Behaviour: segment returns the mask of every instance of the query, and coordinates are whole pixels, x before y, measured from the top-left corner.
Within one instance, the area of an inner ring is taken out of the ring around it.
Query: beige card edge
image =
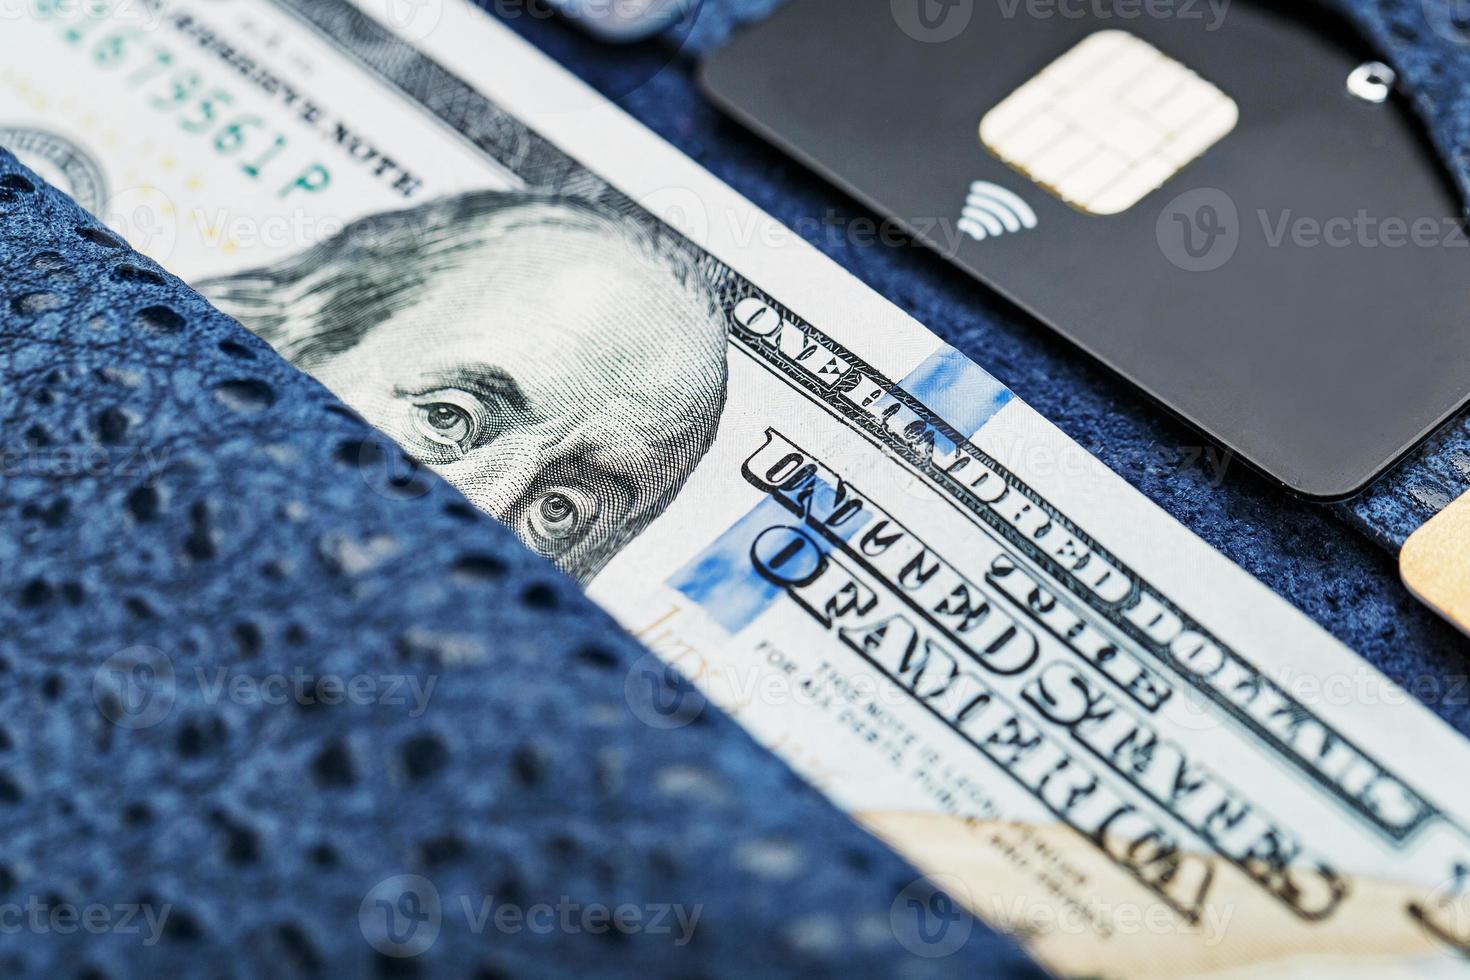
[[[1470,492],[1458,498],[1422,526],[1408,538],[1399,553],[1399,568],[1401,579],[1412,595],[1470,637]]]

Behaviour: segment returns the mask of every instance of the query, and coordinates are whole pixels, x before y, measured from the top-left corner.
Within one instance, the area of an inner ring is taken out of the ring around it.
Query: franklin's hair
[[[686,293],[686,299],[704,309],[713,322],[723,324],[723,314],[688,245],[655,222],[641,220],[580,198],[557,197],[515,191],[476,191],[427,203],[411,209],[375,214],[352,222],[336,235],[276,265],[201,282],[196,288],[218,308],[243,324],[307,372],[322,361],[351,348],[372,329],[413,304],[418,294],[436,277],[460,268],[477,249],[523,229],[555,227],[606,234],[632,244],[648,263],[666,270]]]

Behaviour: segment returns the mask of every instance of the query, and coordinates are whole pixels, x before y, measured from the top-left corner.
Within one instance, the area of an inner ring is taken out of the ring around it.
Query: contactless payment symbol
[[[1019,195],[999,185],[984,181],[976,181],[971,186],[957,227],[960,232],[978,241],[982,241],[1035,228],[1039,222],[1035,212]]]

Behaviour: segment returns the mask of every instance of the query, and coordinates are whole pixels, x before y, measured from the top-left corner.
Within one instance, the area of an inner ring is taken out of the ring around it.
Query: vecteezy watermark
[[[158,27],[166,12],[163,4],[142,0],[0,0],[0,21],[13,20],[52,20],[70,23],[108,19],[115,26],[132,27],[147,31]]]
[[[829,251],[850,247],[855,249],[926,247],[951,257],[969,237],[959,228],[959,214],[939,217],[912,216],[901,222],[892,218],[877,218],[864,214],[849,214],[830,207],[821,214],[805,214],[777,221],[761,214],[729,208],[711,209],[707,200],[691,188],[671,184],[642,196],[639,202],[649,213],[695,240],[724,236],[740,248],[759,247],[770,250],[790,247],[804,241]]]
[[[949,875],[934,875],[920,878],[905,886],[890,905],[890,926],[895,937],[902,946],[914,955],[925,958],[938,958],[952,955],[964,946],[973,931],[974,921],[965,906],[970,900],[970,891],[961,878]]]
[[[1458,45],[1470,45],[1470,0],[1420,0],[1421,9],[1426,21],[1434,31],[1442,37]]]
[[[1139,453],[1110,463],[1113,468],[1125,476],[1138,478],[1154,475],[1175,476],[1184,475],[1201,480],[1209,489],[1216,489],[1223,485],[1236,458],[1233,451],[1213,446],[1193,445],[1169,445],[1153,442]]]
[[[1240,218],[1234,200],[1222,190],[1211,188],[1197,188],[1179,195],[1162,210],[1155,226],[1158,244],[1165,258],[1181,269],[1192,272],[1209,272],[1221,268],[1232,259],[1240,243]]]
[[[1233,0],[995,0],[1003,18],[1014,19],[1021,17],[1038,20],[1086,20],[1101,24],[1113,21],[1129,22],[1143,20],[1173,20],[1200,23],[1206,32],[1214,32],[1222,26]]]
[[[1470,674],[1445,672],[1423,673],[1392,680],[1366,664],[1358,664],[1350,670],[1326,673],[1298,670],[1287,664],[1280,667],[1268,676],[1283,692],[1306,706],[1361,707],[1398,706],[1418,702],[1429,706],[1456,707],[1470,704]]]
[[[288,672],[252,673],[229,667],[195,667],[184,673],[177,672],[171,658],[158,648],[140,645],[127,648],[108,657],[93,674],[93,699],[104,718],[121,728],[135,730],[153,727],[170,716],[180,696],[181,687],[188,685],[194,698],[204,704],[330,706],[343,704],[405,708],[409,717],[418,718],[427,710],[438,675],[317,673],[298,666]]]
[[[658,3],[647,0],[486,0],[478,5],[498,18],[511,23],[523,20],[547,20],[558,17],[574,22],[605,23],[614,27],[656,16],[660,25],[667,25],[662,33],[675,42],[669,46],[677,51],[702,7],[704,0],[664,0]],[[403,39],[412,42],[425,40],[439,28],[444,18],[445,0],[365,0],[362,6],[379,16]],[[634,69],[639,81],[631,86],[625,83],[617,95],[626,94],[652,76]],[[654,58],[653,71],[660,70],[671,62],[671,57]]]
[[[53,901],[30,895],[24,902],[0,902],[0,935],[71,935],[80,932],[92,935],[139,936],[144,947],[152,947],[159,942],[172,909],[172,904],[91,902],[83,904]]]
[[[535,936],[593,934],[646,935],[667,938],[677,948],[690,943],[703,911],[703,905],[579,902],[566,895],[542,902],[506,901],[492,894],[461,894],[446,902],[431,879],[415,874],[401,874],[381,880],[365,896],[359,906],[359,927],[369,946],[388,957],[405,958],[419,956],[431,948],[447,926],[477,937],[492,933],[508,936],[527,934]]]
[[[674,666],[652,653],[647,653],[634,663],[625,677],[624,691],[627,704],[634,716],[650,727],[662,730],[681,728],[695,721],[702,713],[707,703],[704,694]]]
[[[1455,861],[1449,877],[1422,896],[1408,904],[1409,915],[1417,921],[1424,933],[1435,946],[1460,959],[1470,957],[1470,865]]]
[[[379,881],[364,897],[359,908],[359,927],[365,939],[372,948],[387,956],[401,958],[417,956],[432,947],[439,935],[443,921],[443,913],[438,890],[430,880],[420,875],[402,874]]]
[[[1464,218],[1457,216],[1435,217],[1422,216],[1412,219],[1394,216],[1378,216],[1360,208],[1354,215],[1322,218],[1308,215],[1296,215],[1290,210],[1272,213],[1262,210],[1257,212],[1263,237],[1270,248],[1279,248],[1288,245],[1298,248],[1346,248],[1350,247],[1398,249],[1403,247],[1464,249],[1470,246]]]
[[[1031,938],[1047,936],[1096,935],[1110,939],[1114,937],[1186,935],[1210,949],[1225,941],[1236,908],[1233,903],[1203,903],[1192,917],[1186,917],[1164,902],[1109,902],[1097,896],[1064,900],[1049,896],[1038,900],[1024,895],[1007,896],[989,895],[980,899],[975,911],[992,924],[1014,936]]]
[[[923,43],[943,43],[958,37],[971,24],[975,11],[975,0],[890,0],[893,19],[899,28],[908,36]]]
[[[625,700],[634,716],[651,727],[663,730],[683,727],[696,721],[709,703],[734,717],[754,706],[786,708],[825,708],[838,701],[878,716],[912,706],[912,696],[901,687],[864,672],[851,673],[824,658],[807,665],[771,641],[757,642],[753,657],[738,663],[711,663],[701,651],[666,624],[678,615],[678,605],[633,634],[652,650],[634,663],[624,677]]]
[[[374,430],[362,437],[350,439],[339,446],[336,451],[338,461],[357,470],[364,482],[373,492],[390,500],[408,500],[421,498],[431,493],[434,485],[432,475],[428,468],[387,437]]]
[[[1217,31],[1223,24],[1233,0],[984,0],[995,3],[1000,16],[1005,19],[1089,21],[1101,24],[1145,20],[1173,20],[1200,23],[1207,32]],[[915,40],[926,43],[945,43],[964,33],[974,19],[976,0],[891,0],[892,17],[904,33]]]
[[[1160,211],[1156,226],[1157,242],[1164,257],[1177,267],[1190,272],[1212,272],[1228,264],[1247,237],[1268,249],[1337,249],[1470,248],[1470,237],[1465,218],[1459,215],[1410,217],[1377,215],[1362,207],[1352,214],[1320,216],[1297,213],[1291,209],[1256,209],[1253,221],[1244,221],[1234,199],[1221,189],[1197,188],[1177,196]]]
[[[570,0],[489,0],[484,4],[502,19],[512,22],[524,17],[545,17],[554,13],[566,20],[588,26],[595,32],[604,27],[620,34],[621,28],[652,22],[652,30],[657,33],[657,40],[637,46],[637,56],[623,59],[616,74],[601,76],[597,85],[606,97],[615,101],[632,93],[652,81],[674,62],[691,36],[703,9],[705,0]]]
[[[1105,460],[1110,468],[1133,480],[1154,475],[1174,476],[1183,475],[1202,480],[1209,488],[1217,488],[1223,484],[1236,459],[1232,451],[1214,446],[1164,443],[1154,440],[1139,450],[1116,454]],[[1014,470],[1038,477],[1054,477],[1060,479],[1082,479],[1095,470],[1097,458],[1074,442],[1059,446],[1045,439],[1037,439],[1028,433],[1001,432],[992,436],[987,432],[987,451]],[[877,461],[886,465],[894,465],[878,456]]]
[[[431,35],[438,27],[443,15],[444,0],[373,0],[364,6],[380,13],[387,24],[404,40],[410,42],[422,41]]]
[[[36,477],[44,479],[74,479],[80,477],[112,477],[149,482],[160,474],[167,459],[168,450],[145,446],[101,446],[84,445],[56,445],[9,449],[0,449],[0,477]]]

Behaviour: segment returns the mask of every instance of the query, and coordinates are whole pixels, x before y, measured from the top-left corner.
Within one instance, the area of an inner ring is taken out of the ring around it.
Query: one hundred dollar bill
[[[1470,949],[1470,750],[1459,736],[1303,616],[1162,513],[976,366],[481,12],[452,0],[355,6],[345,0],[10,0],[0,32],[0,142],[188,281],[582,583],[623,624],[819,788],[982,917],[1013,934],[1058,974],[1137,977],[1330,971],[1335,975],[1458,974]],[[649,724],[681,724],[681,706],[655,704]],[[943,929],[920,926],[924,954],[944,952]]]

